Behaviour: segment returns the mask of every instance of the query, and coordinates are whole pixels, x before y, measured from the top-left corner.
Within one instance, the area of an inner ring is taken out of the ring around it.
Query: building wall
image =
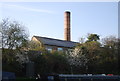
[[[34,37],[32,37],[33,42],[34,41],[39,41]]]
[[[41,41],[38,40],[34,37],[32,37],[32,41],[34,41],[40,44],[40,47],[43,47],[44,46]]]
[[[56,46],[44,45],[47,50],[53,50],[60,51],[64,51],[68,49],[68,48]]]
[[[41,47],[45,47],[46,49],[50,51],[54,50],[59,51],[65,51],[69,48],[56,46],[49,45],[45,45],[40,41],[38,40],[34,37],[32,37],[32,41],[34,41],[39,42]]]

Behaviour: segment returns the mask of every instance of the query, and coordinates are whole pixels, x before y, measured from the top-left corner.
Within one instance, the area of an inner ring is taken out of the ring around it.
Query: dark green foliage
[[[100,40],[99,35],[95,34],[88,34],[90,35],[86,38],[88,38],[87,42],[91,41],[95,41]]]
[[[87,65],[88,67],[87,72],[89,73],[96,74],[101,73],[99,74],[103,73],[107,74],[111,73],[116,74],[120,74],[119,70],[118,66],[119,67],[119,45],[120,47],[119,43],[120,41],[115,37],[111,36],[103,39],[102,43],[99,42],[95,40],[94,41],[89,39],[92,38],[90,37],[94,35],[92,35],[91,34],[89,38],[88,36],[88,40],[90,41],[88,41],[77,46],[77,48],[79,47],[80,49],[82,45],[83,46],[86,47],[88,52],[87,56],[89,60],[88,64]],[[85,71],[84,67],[82,70],[84,70],[84,73]]]
[[[22,64],[17,61],[16,60],[16,55],[17,51],[16,50],[8,49],[2,49],[2,70],[5,71],[11,72],[15,72],[17,76],[19,75],[23,75],[22,68],[24,67],[21,65]]]
[[[64,56],[64,54],[56,51],[54,52],[49,52],[46,54],[41,54],[35,58],[33,59],[32,57],[32,61],[34,61],[35,65],[35,69],[36,73],[44,74],[45,73],[67,73],[68,72],[68,68],[69,64],[68,65],[67,60]]]
[[[36,79],[34,78],[29,78],[21,77],[17,77],[15,81],[36,81]]]

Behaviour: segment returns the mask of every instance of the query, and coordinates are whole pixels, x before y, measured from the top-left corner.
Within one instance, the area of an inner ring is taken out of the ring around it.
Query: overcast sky
[[[60,39],[64,40],[64,12],[68,10],[69,11],[71,12],[71,35],[72,41],[77,41],[82,37],[86,37],[88,33],[94,33],[98,34],[102,38],[107,36],[112,35],[118,36],[118,3],[116,2],[5,2],[0,4],[0,20],[6,18],[10,18],[10,19],[18,21],[26,26],[29,31],[30,35],[30,38],[34,35],[40,36],[53,38]]]

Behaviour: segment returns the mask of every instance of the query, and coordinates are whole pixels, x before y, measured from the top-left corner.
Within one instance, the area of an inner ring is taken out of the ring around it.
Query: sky
[[[4,2],[0,3],[0,21],[3,19],[7,18],[18,21],[19,22],[26,26],[26,30],[29,30],[30,40],[32,36],[37,35],[35,36],[40,36],[58,39],[64,40],[64,12],[66,11],[70,11],[71,13],[71,40],[74,41],[78,42],[81,37],[86,38],[89,32],[90,33],[94,33],[100,35],[101,38],[112,35],[117,36],[118,36],[118,3],[116,2]]]

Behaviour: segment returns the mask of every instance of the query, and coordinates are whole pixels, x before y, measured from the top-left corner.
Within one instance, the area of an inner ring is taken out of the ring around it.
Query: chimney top
[[[65,11],[65,13],[70,13],[70,11]]]

